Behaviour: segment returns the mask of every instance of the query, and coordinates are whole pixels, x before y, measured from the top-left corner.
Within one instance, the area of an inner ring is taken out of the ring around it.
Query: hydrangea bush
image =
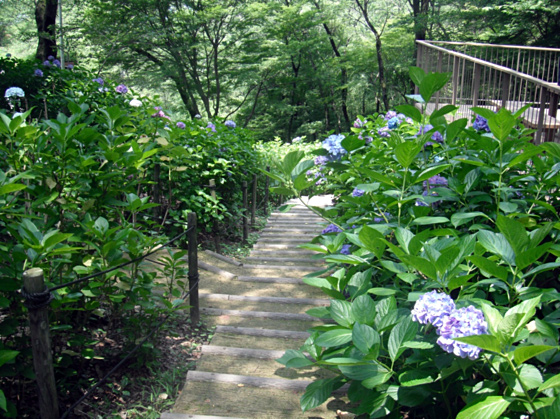
[[[321,288],[331,300],[329,307],[309,309],[308,314],[332,321],[310,330],[310,336],[300,350],[290,350],[278,361],[289,367],[319,366],[334,373],[333,377],[315,381],[300,399],[304,412],[326,401],[332,391],[348,383],[348,396],[357,406],[354,412],[369,417],[431,417],[484,418],[557,417],[560,407],[559,353],[560,296],[557,278],[560,268],[558,169],[560,165],[560,146],[554,143],[532,144],[532,130],[525,129],[518,119],[525,108],[513,114],[504,109],[496,113],[483,108],[473,108],[473,119],[452,119],[457,107],[446,104],[429,116],[423,111],[433,95],[450,80],[448,74],[425,73],[416,67],[409,71],[421,94],[410,96],[418,105],[402,105],[384,115],[359,116],[350,132],[316,145],[315,158],[304,159],[296,150],[286,156],[275,178],[284,179],[285,193],[298,196],[315,181],[306,173],[320,163],[324,181],[323,188],[335,196],[334,206],[325,209],[310,207],[330,225],[310,243],[300,247],[321,253],[328,267],[303,279],[309,285]]]

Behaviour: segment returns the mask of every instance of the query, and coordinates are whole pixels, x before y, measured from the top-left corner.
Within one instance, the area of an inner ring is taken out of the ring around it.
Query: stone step
[[[198,298],[205,299],[227,301],[254,302],[272,304],[283,304],[306,305],[328,306],[330,303],[328,299],[306,298],[297,298],[277,297],[255,296],[236,295],[226,294],[206,294],[200,293]]]
[[[303,276],[315,272],[323,268],[318,266],[308,265],[294,265],[288,266],[288,265],[244,264],[244,272],[249,275],[256,276],[270,276],[281,275],[297,277]]]
[[[256,311],[234,310],[214,308],[200,307],[201,314],[209,316],[223,316],[249,318],[258,318],[278,320],[286,320],[291,321],[295,320],[303,322],[314,322],[319,321],[325,323],[332,323],[331,319],[321,319],[302,313],[273,312],[267,311]]]
[[[309,250],[303,250],[305,249],[297,250],[257,250],[259,249],[251,251],[251,257],[268,256],[280,256],[278,257],[287,256],[309,256],[320,255],[320,253]]]
[[[316,408],[303,413],[300,408],[299,397],[303,394],[303,390],[299,390],[294,394],[293,390],[274,388],[253,387],[243,382],[235,382],[203,381],[204,377],[193,375],[189,378],[194,378],[198,381],[189,379],[174,407],[173,412],[178,413],[188,412],[193,415],[214,415],[221,419],[225,417],[230,418],[277,419],[303,419],[336,418],[336,410],[350,411],[347,399],[344,395],[335,394],[322,405]],[[173,419],[184,419],[182,418],[169,418]]]
[[[261,329],[242,327],[217,326],[214,333],[232,334],[269,338],[296,339],[306,339],[310,336],[308,332],[301,332],[281,330],[267,329]]]
[[[234,332],[228,333],[215,330],[212,340],[212,345],[231,347],[257,349],[278,350],[280,347],[282,350],[293,349],[298,349],[303,345],[309,334],[305,332],[288,331],[284,331],[272,329],[262,329],[224,326],[217,326],[216,329],[225,330],[234,330]],[[235,329],[252,330],[264,332],[259,335],[238,333]],[[267,336],[265,332],[269,330],[275,331],[275,336]],[[282,331],[284,336],[282,338]]]
[[[281,229],[275,230],[263,230],[260,234],[260,238],[270,238],[289,239],[303,235],[305,239],[311,240],[315,236],[321,234],[314,231],[290,230]]]
[[[295,220],[275,220],[268,223],[267,226],[291,226],[310,227],[319,228],[323,226],[317,222],[313,221],[308,221],[293,219]]]
[[[248,276],[238,276],[236,279],[237,281],[246,282],[266,283],[283,284],[294,284],[305,285],[302,279],[293,277],[270,277]]]
[[[291,304],[272,302],[230,300],[212,299],[203,298],[201,297],[199,302],[201,308],[209,309],[230,310],[239,310],[253,312],[260,312],[267,311],[285,313],[303,314],[308,310],[320,306],[316,304]],[[275,298],[273,297],[262,297],[265,298]],[[324,303],[320,305],[324,307]]]
[[[325,323],[316,319],[313,321],[303,321],[300,319],[288,319],[264,317],[246,317],[230,315],[223,311],[215,312],[212,314],[205,314],[201,307],[202,321],[207,327],[218,326],[243,327],[250,328],[271,329],[278,330],[295,331],[304,332],[308,330],[312,327],[324,325]]]
[[[159,419],[243,419],[241,418],[237,418],[229,416],[226,417],[222,416],[195,415],[180,413],[167,413],[163,412]]]
[[[256,257],[251,256],[244,259],[244,264],[250,263],[257,264],[266,264],[272,262],[285,265],[300,265],[304,266],[308,265],[319,266],[324,265],[324,261],[322,260],[306,258],[290,258],[274,257],[260,256]]]
[[[309,243],[313,237],[305,238],[294,238],[292,236],[285,238],[274,238],[262,237],[258,240],[257,244],[281,244],[290,245],[295,248],[297,245],[302,244]]]
[[[261,235],[267,233],[276,233],[293,234],[297,234],[301,233],[306,234],[314,234],[319,235],[322,231],[322,227],[318,228],[310,227],[312,228],[304,227],[297,227],[291,228],[293,227],[279,226],[281,227],[275,226],[271,226],[262,230]]]
[[[263,243],[256,243],[253,247],[253,249],[261,250],[265,249],[266,250],[271,250],[275,249],[286,250],[292,249],[297,246],[292,245],[288,244]]]

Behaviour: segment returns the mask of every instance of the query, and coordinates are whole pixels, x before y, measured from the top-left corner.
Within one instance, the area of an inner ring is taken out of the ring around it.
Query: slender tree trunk
[[[38,44],[36,54],[36,58],[41,61],[45,61],[49,55],[56,56],[57,51],[55,27],[57,14],[57,0],[39,0],[36,2],[35,17],[38,35]]]

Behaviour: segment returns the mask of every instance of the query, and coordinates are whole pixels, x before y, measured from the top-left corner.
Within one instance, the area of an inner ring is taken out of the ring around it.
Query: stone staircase
[[[202,347],[202,355],[195,370],[188,372],[185,386],[171,413],[163,413],[161,419],[278,418],[337,418],[336,410],[347,410],[347,401],[342,394],[334,394],[328,402],[318,408],[302,413],[299,400],[307,385],[317,378],[328,378],[329,372],[315,368],[289,369],[276,362],[286,350],[299,348],[308,336],[306,330],[323,322],[304,313],[311,308],[329,305],[328,301],[320,290],[302,283],[302,276],[321,269],[322,261],[313,258],[314,252],[296,248],[298,244],[306,243],[322,230],[321,219],[300,203],[286,213],[274,212],[251,254],[242,265],[230,263],[224,258],[213,258],[210,263],[224,271],[201,280],[200,287],[201,311],[205,325],[216,327],[211,344]]]

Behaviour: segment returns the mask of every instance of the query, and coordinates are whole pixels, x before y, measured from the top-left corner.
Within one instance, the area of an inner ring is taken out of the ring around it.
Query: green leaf
[[[289,349],[285,353],[282,357],[276,360],[278,362],[284,365],[288,368],[299,368],[313,365],[313,362],[306,357],[301,351]]]
[[[478,347],[482,349],[498,353],[501,353],[501,347],[499,342],[497,338],[491,335],[474,335],[470,336],[452,338],[457,341],[467,343]]]
[[[409,168],[412,163],[420,151],[421,151],[422,145],[409,141],[397,145],[394,152],[397,160],[404,168]]]
[[[364,140],[360,140],[358,137],[354,136],[348,136],[342,140],[341,145],[346,151],[351,152],[360,148],[364,146],[365,142]]]
[[[307,173],[303,172],[296,177],[293,183],[294,184],[294,188],[299,192],[300,192],[310,187],[315,183],[315,179],[308,179],[306,174]]]
[[[433,167],[428,168],[419,173],[418,175],[413,182],[414,183],[418,183],[428,179],[440,173],[447,168],[451,166],[452,165],[447,164],[443,164],[445,165],[440,165]]]
[[[375,308],[375,304],[372,299],[369,295],[365,294],[358,297],[352,302],[352,314],[355,321],[364,324],[368,325],[372,325],[374,322],[376,312]]]
[[[273,193],[286,196],[290,196],[294,195],[294,193],[291,189],[283,187],[271,187],[270,190]]]
[[[433,383],[434,381],[433,373],[425,371],[417,370],[409,370],[399,375],[399,381],[402,386],[407,387],[411,387],[424,384]]]
[[[291,174],[292,178],[298,177],[301,174],[305,174],[305,172],[309,169],[314,166],[314,160],[306,160],[298,163],[296,167],[292,170]]]
[[[418,329],[418,324],[412,321],[410,317],[404,317],[391,331],[388,342],[388,350],[391,360],[394,361],[407,349],[402,345],[406,342],[413,340]]]
[[[491,335],[496,336],[500,325],[503,320],[503,318],[499,311],[492,307],[486,303],[481,304],[481,308],[485,316],[488,326]]]
[[[352,341],[352,331],[348,329],[334,329],[323,333],[315,340],[314,344],[324,347],[333,347],[343,345],[351,341]]]
[[[518,254],[525,250],[529,242],[529,239],[524,227],[522,224],[508,217],[498,215],[496,225],[500,231],[504,236],[514,250],[515,254]]]
[[[467,405],[464,409],[459,412],[456,419],[498,419],[511,403],[511,399],[505,398],[501,396],[489,396],[484,399],[473,404]]]
[[[414,66],[410,66],[409,69],[409,75],[415,85],[419,87],[424,79],[426,75],[425,71],[421,68]]]
[[[408,255],[404,255],[400,257],[404,262],[411,266],[418,271],[422,273],[431,279],[437,281],[437,272],[434,264],[430,261],[424,258],[417,256]]]
[[[508,138],[517,122],[515,117],[510,114],[512,113],[502,107],[497,113],[490,118],[488,118],[488,125],[493,135],[501,142],[505,141]]]
[[[557,347],[546,345],[533,345],[529,346],[525,346],[517,347],[514,352],[514,358],[515,362],[519,365],[523,364],[526,361],[540,354],[552,349],[556,349]]]
[[[373,228],[366,225],[361,230],[359,234],[359,239],[363,244],[365,248],[375,254],[379,259],[382,256],[386,247],[385,243],[383,242],[384,236],[377,230]]]
[[[365,324],[355,323],[353,327],[352,334],[352,340],[357,349],[361,351],[362,353],[367,355],[375,344],[380,345],[380,337],[378,333],[371,327]]]
[[[297,248],[305,249],[314,251],[319,252],[325,254],[329,253],[327,249],[324,245],[309,243],[307,244],[298,245]]]
[[[422,115],[420,111],[414,106],[405,104],[406,105],[401,105],[395,106],[395,110],[400,113],[401,113],[417,122],[422,122]]]
[[[355,265],[368,264],[368,262],[364,259],[357,256],[352,255],[334,254],[326,257],[325,259],[327,262],[340,263],[354,264]]]
[[[524,269],[530,265],[531,265],[537,261],[549,250],[553,243],[547,243],[540,246],[530,248],[526,251],[517,254],[515,259],[517,267],[520,269]]]
[[[343,365],[339,366],[339,370],[347,377],[354,380],[363,381],[376,377],[383,375],[389,371],[386,368],[374,363],[364,365],[356,366],[351,366]]]
[[[560,374],[557,374],[546,381],[541,385],[539,386],[538,391],[541,392],[547,389],[552,388],[560,387]]]
[[[335,387],[339,382],[341,378],[337,377],[335,378],[318,380],[308,385],[304,393],[300,399],[300,405],[303,412],[314,408],[322,404],[329,398]]]
[[[447,217],[435,216],[426,216],[424,217],[419,217],[413,220],[412,224],[417,225],[430,225],[437,224],[446,223],[450,221]]]
[[[451,73],[430,73],[425,76],[422,81],[419,87],[419,92],[423,99],[427,102],[429,102],[434,93],[435,93],[445,86],[451,77]]]
[[[513,249],[507,240],[503,235],[499,233],[494,233],[486,230],[482,230],[477,233],[478,240],[481,245],[489,251],[501,257],[509,264],[514,265],[514,254]]]
[[[20,353],[19,351],[9,350],[0,350],[0,366],[1,366],[11,361],[16,358],[16,356]]]
[[[494,117],[495,116],[495,112],[487,108],[476,107],[472,107],[471,110],[478,115],[479,115],[483,117],[488,120]]]
[[[356,321],[353,316],[352,308],[352,304],[346,301],[338,300],[330,300],[330,308],[331,316],[339,325],[350,328],[355,321]]]
[[[479,217],[484,217],[488,218],[485,213],[479,212],[470,212],[468,213],[454,213],[451,217],[451,223],[452,223],[454,227],[458,227],[463,224],[467,223],[474,218]]]
[[[447,126],[446,131],[446,142],[448,143],[452,143],[453,141],[458,135],[461,131],[463,131],[469,121],[465,118],[463,118],[454,121]]]
[[[11,184],[7,184],[0,186],[0,196],[3,195],[25,189],[27,186],[22,184],[14,183],[9,183]]]
[[[304,158],[305,154],[302,150],[295,150],[290,152],[285,156],[283,160],[282,169],[286,177],[291,177],[292,172],[302,159]]]
[[[509,387],[513,389],[515,393],[520,395],[524,394],[523,386],[529,390],[540,387],[543,383],[543,379],[541,373],[534,365],[528,364],[522,364],[518,369],[518,373],[520,380],[517,377],[512,371],[503,372],[503,377]]]
[[[494,262],[484,257],[480,256],[473,255],[465,258],[472,263],[487,275],[496,277],[504,281],[507,281],[508,273],[508,269],[503,266],[499,266]]]

